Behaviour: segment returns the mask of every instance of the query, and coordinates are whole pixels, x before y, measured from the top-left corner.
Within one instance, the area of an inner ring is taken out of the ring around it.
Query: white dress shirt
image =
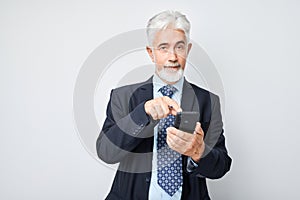
[[[179,188],[179,189],[172,197],[167,193],[158,185],[157,178],[157,128],[158,124],[154,129],[154,143],[153,150],[152,169],[152,173],[149,192],[149,200],[180,200],[182,191],[182,187]],[[161,97],[163,96],[159,89],[167,84],[162,81],[156,74],[154,74],[153,79],[153,98]],[[177,90],[172,97],[172,99],[176,101],[180,107],[182,92],[182,91],[184,79],[182,77],[178,82],[173,85]]]

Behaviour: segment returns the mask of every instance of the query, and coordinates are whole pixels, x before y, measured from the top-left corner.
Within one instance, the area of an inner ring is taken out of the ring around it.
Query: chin
[[[167,82],[172,83],[174,83],[178,81],[182,78],[183,74],[183,70],[181,68],[176,70],[172,69],[164,69],[166,68],[163,69],[159,71],[157,71],[157,73],[159,77]]]

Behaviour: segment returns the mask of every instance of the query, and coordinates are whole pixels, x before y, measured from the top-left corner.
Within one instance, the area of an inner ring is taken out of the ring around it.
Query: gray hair
[[[184,32],[188,42],[189,41],[190,27],[190,23],[186,17],[186,16],[181,13],[177,11],[174,11],[168,10],[157,14],[148,21],[147,28],[147,32],[148,42],[151,46],[156,33],[160,30],[167,29],[169,25],[170,26],[175,29],[179,29],[184,31]]]

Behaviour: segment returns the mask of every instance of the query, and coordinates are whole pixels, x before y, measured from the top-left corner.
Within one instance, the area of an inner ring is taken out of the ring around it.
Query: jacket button
[[[150,178],[147,177],[145,180],[148,184],[150,182]]]

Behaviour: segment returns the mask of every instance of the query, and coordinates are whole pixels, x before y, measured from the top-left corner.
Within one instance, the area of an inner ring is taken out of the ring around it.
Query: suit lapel
[[[198,111],[199,113],[199,105],[198,105],[195,93],[190,83],[184,79],[183,87],[182,91],[181,106],[182,110],[185,111]]]
[[[147,101],[145,100],[153,99],[153,84],[152,80],[153,76],[146,81],[144,83],[140,88],[140,95],[142,96],[140,96],[143,100]]]
[[[189,82],[184,79],[181,102],[181,107],[183,111],[200,111],[196,95],[195,94],[194,90]],[[153,76],[146,81],[142,83],[141,84],[134,93],[133,98],[137,100],[137,101],[135,105],[137,105],[141,102],[153,99]]]
[[[142,102],[152,99],[153,99],[153,85],[152,80],[153,76],[146,81],[138,85],[137,90],[136,88],[131,99],[131,105],[134,107],[131,109],[135,109],[133,108],[138,105]]]

